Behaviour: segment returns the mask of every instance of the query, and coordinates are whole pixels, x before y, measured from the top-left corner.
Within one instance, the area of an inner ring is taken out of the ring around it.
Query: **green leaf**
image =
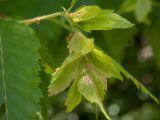
[[[6,103],[6,114],[4,118],[6,120],[32,120],[37,112],[40,111],[40,106],[39,104],[41,95],[40,91],[38,87],[39,78],[38,75],[38,71],[40,70],[39,63],[38,65],[40,56],[38,53],[39,43],[36,36],[34,32],[31,28],[17,22],[13,20],[0,20],[0,103]]]
[[[85,36],[80,32],[76,32],[71,39],[68,44],[69,52],[71,53],[75,53],[77,55],[83,55],[87,54],[91,51],[93,50],[94,46],[94,39],[90,38],[88,38]]]
[[[123,75],[134,83],[137,87],[139,89],[143,92],[148,95],[154,100],[158,103],[159,103],[159,100],[151,93],[135,78],[131,75],[122,67],[115,61],[109,56],[101,51],[97,49],[94,49],[92,53],[92,54],[97,57],[94,58],[99,58],[97,62],[101,64],[97,64],[94,62],[93,64],[100,67],[102,70],[102,66],[101,66],[103,62],[103,66],[106,67],[104,66],[109,66],[110,64],[113,65],[109,67],[111,67],[113,71],[111,71],[109,70],[110,73],[117,73],[117,71],[118,71],[123,74]],[[122,77],[121,76],[117,76],[118,74],[114,76],[114,74],[112,74],[112,77],[114,77],[118,78],[122,80]],[[108,73],[107,70],[106,72]]]
[[[93,18],[98,15],[101,10],[98,6],[85,6],[81,7],[73,13],[70,13],[70,16],[74,23],[76,23],[89,20]]]
[[[107,91],[107,79],[108,75],[106,74],[107,73],[102,70],[96,67],[91,63],[87,63],[87,67],[89,64],[90,69],[89,67],[90,71],[90,73],[95,81],[95,82],[97,86],[97,88],[101,88],[98,90],[101,91],[102,94],[100,94],[101,99],[103,100],[104,98],[105,92],[103,91]]]
[[[110,120],[110,118],[107,114],[103,106],[101,97],[102,93],[104,96],[104,89],[102,85],[99,85],[100,82],[101,84],[101,80],[98,80],[94,79],[93,75],[89,73],[84,73],[84,76],[79,80],[78,85],[78,89],[81,94],[90,102],[93,103],[97,103],[99,106],[101,110],[104,114],[106,118]]]
[[[129,21],[123,18],[122,17],[115,13],[111,10],[102,10],[97,16],[89,20],[82,22],[79,23],[79,24],[83,30],[90,32],[92,30],[108,30],[116,28],[128,28],[133,26],[133,24],[129,22]]]
[[[71,86],[67,96],[68,96],[66,102],[65,100],[65,104],[67,107],[67,111],[70,112],[79,104],[80,104],[81,100],[81,95],[78,90],[77,88],[78,88],[77,84],[78,80],[79,79],[75,80],[74,81]]]
[[[120,71],[116,68],[113,60],[108,56],[107,56],[101,51],[97,49],[94,49],[90,54],[89,52],[88,57],[93,65],[99,69],[104,71],[107,75],[108,78],[113,77],[113,78],[117,78],[121,80],[123,80],[122,75],[121,77]]]
[[[62,66],[57,69],[56,72],[55,71],[52,75],[52,79],[51,82],[49,86],[49,95],[55,95],[61,92],[67,88],[74,79],[76,79],[79,74],[80,70],[80,62],[79,64],[80,59],[75,58],[77,59],[75,59],[69,56],[64,62]]]
[[[99,90],[99,95],[101,99],[102,100],[103,100],[105,95],[105,91],[107,91],[107,78],[106,80],[107,76],[103,71],[102,71],[93,66],[92,68],[91,66],[92,71],[91,69],[89,73],[90,75],[94,81],[97,87],[98,92]]]
[[[68,44],[69,51],[69,55],[64,62],[60,68],[52,75],[52,79],[51,83],[49,87],[49,94],[51,95],[55,95],[61,92],[67,88],[70,84],[80,73],[81,67],[81,62],[80,64],[81,58],[81,56],[89,53],[94,47],[93,39],[90,39],[86,37],[80,32],[76,32],[71,39]]]
[[[137,18],[138,22],[141,22],[145,21],[149,13],[151,12],[152,8],[152,0],[137,0],[137,1],[135,5],[135,12],[134,10],[135,14],[136,18]]]
[[[134,25],[128,21],[112,11],[113,10],[103,10],[97,6],[84,6],[80,8],[75,12],[70,14],[70,16],[74,23],[76,23],[81,26],[80,27],[86,31],[90,32],[92,30],[107,30],[115,28],[126,28],[131,27]]]

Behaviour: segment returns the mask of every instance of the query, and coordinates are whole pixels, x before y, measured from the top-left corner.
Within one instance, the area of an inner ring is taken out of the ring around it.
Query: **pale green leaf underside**
[[[106,74],[107,78],[111,78],[112,77],[117,78],[121,80],[123,80],[123,77],[122,77],[120,72],[115,66],[114,62],[109,56],[105,55],[102,51],[95,49],[90,53],[88,55],[88,59],[89,57],[90,61],[93,65],[101,70],[103,70]]]
[[[81,65],[80,60],[81,62],[81,56],[88,54],[89,52],[93,50],[94,46],[93,39],[90,39],[86,37],[81,33],[79,32],[75,32],[71,40],[69,41],[68,45],[69,51],[69,55],[63,63],[61,67],[58,68],[56,72],[53,73],[51,83],[49,87],[49,94],[51,95],[55,95],[61,92],[67,88],[74,79],[80,74],[81,70]]]
[[[76,11],[75,12],[70,14],[71,17],[74,23],[76,23],[84,21],[89,20],[93,18],[98,15],[101,10],[98,6],[85,6],[81,7]]]
[[[137,80],[131,75],[122,67],[109,56],[101,51],[95,48],[91,53],[94,57],[95,55],[96,61],[92,63],[94,64],[94,65],[105,71],[110,73],[115,73],[110,75],[112,76],[110,77],[121,79],[122,81],[122,76],[120,76],[120,72],[121,73],[127,77],[125,78],[127,78],[133,82],[137,87],[139,89],[143,92],[148,95],[154,100],[158,103],[159,103],[159,100],[146,89],[148,88],[146,88]],[[109,71],[106,71],[107,69],[108,68],[111,68],[109,69],[107,70]],[[111,67],[112,67],[113,67],[112,70]],[[106,66],[106,69],[103,68],[105,68]],[[103,63],[103,67],[102,65]],[[119,75],[118,73],[119,71]]]
[[[7,106],[7,111],[3,120],[32,120],[37,111],[40,111],[39,98],[40,97],[41,97],[40,91],[38,88],[39,77],[38,76],[38,72],[40,69],[38,62],[38,61],[40,57],[38,53],[38,50],[39,44],[34,32],[31,28],[12,20],[0,20],[0,37],[1,41],[0,45],[1,49],[0,56],[1,61],[0,64],[0,104],[5,102]]]
[[[97,103],[99,106],[101,110],[104,114],[106,118],[110,120],[110,118],[107,114],[103,106],[101,96],[99,96],[105,93],[101,93],[105,91],[104,90],[102,86],[98,86],[98,83],[97,85],[98,80],[96,81],[94,80],[91,74],[87,73],[79,80],[78,85],[78,89],[81,94],[90,102],[93,103]]]
[[[74,81],[72,84],[68,93],[68,96],[65,102],[65,104],[67,107],[67,111],[70,112],[79,104],[80,104],[81,100],[81,95],[78,90],[78,86],[77,85],[78,80],[79,79],[75,80]]]
[[[94,46],[94,39],[90,38],[88,38],[85,36],[80,32],[76,32],[73,36],[71,40],[70,40],[68,44],[69,52],[72,53],[76,54],[77,55],[84,55],[88,53],[93,50]]]
[[[107,91],[107,77],[108,77],[107,73],[106,73],[102,70],[96,67],[91,63],[90,64],[90,73],[95,82],[97,86],[97,88],[101,88],[98,90],[101,91],[102,94],[100,94],[101,99],[103,100],[105,95],[105,91]]]
[[[51,82],[49,86],[49,95],[55,95],[61,92],[67,88],[74,79],[76,79],[79,74],[80,70],[79,58],[78,60],[77,58],[74,60],[70,59],[70,56],[69,56],[60,68],[56,69],[58,70],[52,74],[52,78]]]

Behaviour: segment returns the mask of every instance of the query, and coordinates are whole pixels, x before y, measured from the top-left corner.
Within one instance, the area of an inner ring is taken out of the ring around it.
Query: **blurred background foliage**
[[[128,29],[119,29],[107,31],[94,31],[90,34],[95,38],[95,44],[102,49],[111,56],[147,87],[154,95],[160,99],[160,0],[78,0],[78,2],[74,8],[75,9],[80,6],[85,5],[97,5],[104,9],[112,9],[136,25],[132,28]],[[42,67],[43,71],[40,72],[41,79],[42,81],[40,86],[43,90],[44,98],[42,98],[41,103],[43,105],[42,112],[45,120],[47,120],[49,115],[49,120],[95,120],[97,116],[97,120],[103,120],[105,119],[102,114],[99,110],[96,105],[91,105],[85,100],[71,113],[65,113],[66,107],[64,106],[64,102],[66,98],[66,92],[61,93],[60,95],[48,98],[47,95],[47,87],[49,83],[50,79],[50,75],[45,73],[49,73],[59,66],[60,66],[63,61],[68,54],[66,38],[69,32],[60,26],[53,22],[49,21],[43,21],[38,24],[33,24],[32,26],[36,32],[41,44],[40,53],[44,60],[42,63],[46,66],[48,66],[47,70]],[[115,120],[160,120],[160,106],[153,101],[142,93],[138,91],[134,85],[130,82],[126,81],[122,83],[114,79],[110,79],[112,80],[108,80],[108,92],[104,102],[105,107],[111,117]],[[18,19],[24,19],[31,18],[37,16],[49,14],[58,11],[62,11],[62,6],[68,8],[70,4],[71,0],[4,0],[0,0],[0,17],[10,17]]]

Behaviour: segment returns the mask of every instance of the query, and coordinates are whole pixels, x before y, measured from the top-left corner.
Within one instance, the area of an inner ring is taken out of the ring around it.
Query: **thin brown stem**
[[[47,15],[36,17],[31,19],[25,20],[20,21],[25,24],[29,25],[33,23],[38,23],[43,20],[46,19],[52,18],[60,16],[64,16],[64,12],[58,12],[54,13]]]

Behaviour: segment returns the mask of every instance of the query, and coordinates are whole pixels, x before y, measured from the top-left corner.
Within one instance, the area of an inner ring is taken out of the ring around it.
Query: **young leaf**
[[[85,36],[80,32],[76,32],[73,36],[71,40],[70,40],[68,44],[69,52],[71,53],[75,53],[77,55],[84,55],[88,53],[93,50],[94,46],[94,39],[90,38],[88,38]]]
[[[109,76],[104,71],[98,68],[92,64],[91,60],[86,56],[87,57],[83,59],[83,63],[82,67],[83,69],[81,70],[85,73],[83,74],[89,74],[92,79],[93,79],[96,84],[98,89],[99,89],[98,92],[99,90],[101,94],[99,94],[102,100],[104,99],[105,91],[107,91],[107,79],[105,79]]]
[[[100,95],[102,100],[104,99],[104,95],[105,95],[104,91],[107,91],[107,79],[108,75],[105,73],[107,72],[105,72],[102,70],[101,70],[93,65],[94,64],[90,63],[92,65],[87,64],[91,67],[88,69],[92,69],[90,71],[90,73],[95,81],[96,84],[98,84],[96,85],[100,87],[97,87],[102,89],[102,93],[101,91],[102,94]]]
[[[89,20],[93,18],[98,15],[101,10],[98,6],[84,6],[78,9],[78,10],[73,13],[70,13],[70,16],[74,23],[76,23]]]
[[[55,95],[61,92],[67,88],[74,79],[76,79],[80,72],[80,65],[79,63],[80,59],[76,59],[72,61],[73,60],[69,57],[71,56],[69,56],[60,68],[58,68],[56,72],[52,74],[52,80],[49,86],[49,95]]]
[[[89,52],[88,57],[93,65],[99,69],[104,71],[107,75],[108,79],[110,77],[117,78],[121,80],[123,80],[122,75],[121,77],[120,71],[116,68],[113,60],[108,57],[110,56],[106,56],[106,54],[104,58],[104,53],[99,50],[95,49],[90,53]]]
[[[154,100],[158,103],[159,103],[159,100],[155,97],[153,97],[155,96],[151,94],[153,93],[151,93],[137,80],[131,75],[122,67],[117,63],[110,57],[108,55],[97,49],[94,49],[92,53],[94,57],[95,55],[97,59],[98,58],[101,58],[97,60],[99,60],[99,63],[103,63],[103,66],[108,66],[108,62],[110,64],[111,62],[112,66],[110,66],[116,69],[113,69],[112,68],[113,72],[114,73],[115,71],[116,70],[117,73],[117,70],[124,75],[125,75],[125,77],[131,80],[137,87],[139,89],[143,92],[148,95]],[[114,76],[114,74],[113,74],[112,77],[114,77],[118,78],[118,76]],[[95,62],[92,64],[96,65]],[[102,70],[102,66],[100,66],[101,68]],[[119,76],[121,78],[118,79],[123,79]],[[112,72],[112,71],[109,71],[111,72]],[[103,62],[104,61],[106,62]]]
[[[40,69],[39,64],[38,64],[40,56],[38,53],[39,43],[36,36],[34,32],[31,28],[17,22],[13,20],[0,20],[0,103],[4,103],[5,101],[6,107],[6,113],[4,117],[5,120],[32,120],[37,112],[40,111],[39,99],[41,96],[40,90],[38,88],[39,77],[38,76],[38,72]]]
[[[115,28],[126,28],[131,27],[134,25],[128,21],[112,11],[113,10],[103,10],[97,6],[85,6],[73,13],[70,13],[70,16],[74,23],[78,24],[83,29],[86,31],[90,32],[92,30],[107,30]]]
[[[108,30],[116,28],[128,28],[133,26],[133,24],[129,22],[129,21],[123,18],[122,17],[115,13],[111,10],[101,10],[101,12],[95,17],[89,20],[82,22],[79,23],[79,24],[83,30],[84,29],[86,31],[90,32],[92,30]]]
[[[51,95],[55,95],[67,88],[69,86],[73,79],[77,79],[76,78],[80,73],[80,66],[81,64],[79,62],[81,58],[81,56],[86,54],[90,52],[94,47],[93,39],[90,39],[86,37],[81,33],[80,32],[76,32],[73,36],[71,40],[70,40],[68,44],[69,52],[70,53],[66,60],[64,62],[62,66],[52,75],[52,79],[51,83],[49,87],[49,94]]]
[[[146,18],[151,11],[152,9],[152,0],[137,0],[135,7],[135,15],[139,23],[140,22],[144,22],[142,21],[146,20]]]
[[[104,90],[102,85],[100,86],[96,83],[102,82],[99,80],[95,80],[93,76],[91,76],[93,75],[89,73],[85,73],[85,75],[79,80],[78,85],[78,89],[81,94],[90,102],[93,103],[97,103],[99,106],[101,110],[104,114],[106,118],[110,120],[110,118],[105,111],[104,107],[103,106],[101,97],[102,93],[104,96]]]
[[[78,86],[77,87],[78,78],[76,81],[75,79],[71,86],[69,91],[68,94],[67,101],[66,99],[65,104],[67,107],[67,111],[70,112],[79,104],[80,104],[81,100],[81,95],[78,90],[77,88]]]

